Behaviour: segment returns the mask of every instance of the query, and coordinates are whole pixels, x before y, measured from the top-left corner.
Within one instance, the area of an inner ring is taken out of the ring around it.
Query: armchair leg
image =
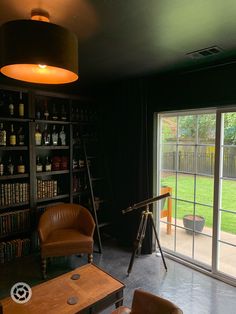
[[[92,263],[93,261],[93,255],[92,254],[88,254],[88,263]]]
[[[41,265],[42,275],[43,279],[46,279],[46,268],[47,262],[46,258],[42,258],[41,261]]]

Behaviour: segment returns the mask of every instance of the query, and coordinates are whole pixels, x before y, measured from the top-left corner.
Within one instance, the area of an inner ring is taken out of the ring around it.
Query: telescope
[[[151,225],[153,229],[158,246],[162,259],[164,266],[167,272],[167,267],[158,237],[153,218],[153,213],[149,210],[149,206],[155,202],[170,196],[170,193],[166,193],[152,198],[147,199],[138,203],[134,204],[123,210],[122,211],[123,214],[125,214],[139,208],[145,207],[145,210],[142,211],[140,222],[133,249],[129,265],[127,272],[128,277],[133,267],[133,266],[135,254],[139,251],[141,251],[142,243],[145,236],[146,228],[148,220],[148,218],[151,222]]]

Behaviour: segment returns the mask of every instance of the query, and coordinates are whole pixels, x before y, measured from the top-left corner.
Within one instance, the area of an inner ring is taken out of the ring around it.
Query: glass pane
[[[199,174],[209,175],[213,175],[214,173],[214,167],[215,151],[215,147],[213,146],[198,146],[197,149],[197,171],[195,171]]]
[[[171,193],[172,197],[175,197],[176,178],[176,173],[164,171],[162,171],[161,174],[161,186],[164,187],[168,187],[172,189],[171,191],[172,191]]]
[[[195,147],[193,146],[189,146],[179,145],[178,148],[178,171],[195,173]]]
[[[178,124],[179,126],[178,137],[179,143],[195,143],[196,141],[197,120],[197,116],[195,115],[187,115],[185,116],[179,116]]]
[[[222,196],[221,194],[222,201],[221,208],[226,210],[230,210],[236,212],[236,192],[235,194],[236,188],[236,181],[231,180],[227,180],[223,179],[222,181],[221,179],[222,185]]]
[[[191,201],[194,201],[194,175],[180,174],[178,172],[177,177],[178,182],[177,185],[177,193],[176,197],[179,199]]]
[[[196,201],[197,203],[201,203],[207,205],[213,206],[214,187],[214,181],[213,177],[197,176],[196,177]]]
[[[224,145],[236,145],[236,112],[231,112],[223,114],[224,128]]]
[[[161,121],[162,123],[161,136],[163,144],[164,143],[176,143],[177,139],[177,117],[162,117]]]
[[[207,265],[211,265],[212,259],[212,238],[204,235],[195,233],[194,242],[194,259],[197,260],[202,263]]]
[[[169,145],[165,144],[167,145],[162,145],[161,165],[161,169],[170,170],[176,170],[176,145],[172,145],[168,144]]]
[[[170,250],[174,250],[174,235],[175,233],[174,228],[176,228],[172,226],[171,230],[171,234],[170,235],[167,231],[167,225],[164,223],[160,222],[160,241],[162,248],[166,248]]]
[[[236,211],[234,215],[233,213],[221,212],[221,216],[220,223],[221,221],[220,228],[220,240],[221,240],[228,243],[236,245]]]
[[[195,227],[197,227],[197,222],[199,227],[198,227],[197,231],[200,232],[207,234],[211,236],[212,236],[213,218],[213,207],[202,206],[200,205],[196,205],[195,210],[195,215],[202,218],[201,221],[195,221]],[[201,229],[202,226],[202,231]]]
[[[192,258],[193,242],[193,237],[192,235],[187,233],[184,229],[176,227],[176,251],[181,254],[188,257]]]
[[[236,262],[236,248],[232,246],[226,244],[220,243],[219,246],[219,269],[220,271],[225,273],[236,278],[236,266],[235,268]]]
[[[236,147],[224,147],[223,150],[223,177],[225,177],[236,178]]]
[[[182,201],[176,201],[176,215],[177,221],[176,219],[176,224],[180,226],[183,226],[187,228],[189,227],[185,225],[184,217],[188,216],[192,216],[193,215],[193,211],[194,205],[191,203],[186,202]]]
[[[198,115],[198,143],[207,144],[215,144],[215,135],[216,119],[216,115],[214,114],[201,114],[203,115]]]
[[[170,197],[160,200],[161,209],[160,207],[160,216],[161,222],[164,222],[166,226],[166,230],[167,234],[171,234],[173,228],[172,224],[176,223],[175,222],[175,201]],[[167,186],[166,188],[162,188],[162,193],[164,193],[169,192],[169,188]]]

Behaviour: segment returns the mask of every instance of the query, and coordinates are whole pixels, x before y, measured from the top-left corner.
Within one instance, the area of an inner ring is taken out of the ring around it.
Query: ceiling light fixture
[[[0,29],[0,72],[11,78],[33,83],[52,84],[60,84],[72,82],[78,80],[78,44],[76,35],[64,28],[58,25],[50,23],[48,13],[42,10],[32,10],[30,20],[17,20],[8,22],[2,25]]]

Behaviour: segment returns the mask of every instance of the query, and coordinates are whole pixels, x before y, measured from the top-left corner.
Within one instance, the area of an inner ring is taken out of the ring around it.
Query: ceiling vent
[[[211,56],[215,56],[223,52],[223,49],[218,47],[219,46],[214,46],[210,47],[199,50],[194,51],[186,54],[188,56],[192,58],[197,59]]]

